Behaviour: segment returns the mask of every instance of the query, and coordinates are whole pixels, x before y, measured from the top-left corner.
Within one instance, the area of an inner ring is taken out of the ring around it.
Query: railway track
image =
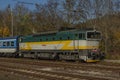
[[[120,69],[119,64],[111,65],[105,65],[105,62],[103,65],[102,63],[94,64],[77,63],[63,62],[55,61],[57,62],[50,61],[38,60],[22,59],[6,58],[0,58],[0,70],[2,71],[13,72],[15,74],[23,75],[31,77],[34,79],[51,80],[119,80],[120,76]]]
[[[87,68],[90,69],[88,68],[93,69],[97,69],[95,68],[102,70],[100,69],[105,70],[107,69],[117,71],[119,72],[120,70],[120,64],[116,64],[106,63],[99,63],[101,64],[97,63],[98,64],[92,63],[87,63],[89,64],[83,63],[76,63],[72,62],[74,63],[69,62],[65,62],[53,61],[42,60],[38,60],[24,59],[19,59],[11,58],[13,59],[9,58],[11,59],[7,58],[0,58],[1,63],[2,61],[7,62],[17,63],[26,64],[32,65],[43,66],[44,64],[44,66],[59,67],[63,67],[64,65],[64,68],[81,69],[82,67],[82,69],[86,68],[85,69]]]

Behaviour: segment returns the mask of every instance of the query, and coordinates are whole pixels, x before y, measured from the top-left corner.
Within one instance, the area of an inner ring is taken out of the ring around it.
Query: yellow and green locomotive
[[[65,60],[72,60],[79,61],[90,62],[94,62],[99,61],[104,58],[104,55],[99,48],[99,44],[101,39],[101,32],[94,30],[78,30],[78,29],[76,30],[60,31],[46,32],[38,34],[31,35],[25,36],[20,37],[19,42],[19,55],[23,57],[37,58],[44,59],[48,59]]]

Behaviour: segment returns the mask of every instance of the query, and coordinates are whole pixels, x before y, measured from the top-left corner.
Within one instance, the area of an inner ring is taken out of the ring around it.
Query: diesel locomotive
[[[72,60],[77,61],[92,62],[96,62],[101,60],[104,59],[105,55],[104,54],[100,49],[99,47],[101,39],[101,32],[96,30],[82,30],[77,29],[73,30],[59,31],[46,32],[24,36],[15,37],[9,38],[1,38],[0,41],[0,56],[11,56],[18,57],[33,58],[46,59],[63,60]]]

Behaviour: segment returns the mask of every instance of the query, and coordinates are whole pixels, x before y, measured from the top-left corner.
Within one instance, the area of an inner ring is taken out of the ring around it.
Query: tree
[[[27,8],[22,4],[17,3],[14,10],[14,30],[15,32],[16,30],[15,35],[24,35],[29,34],[33,31],[31,31],[32,26],[29,24],[31,24],[30,21],[32,17],[31,16],[29,9]]]
[[[56,30],[63,22],[63,21],[60,16],[59,13],[60,12],[58,6],[59,8],[59,1],[57,0],[48,0],[47,4],[44,5],[40,4],[36,6],[35,19],[36,19],[35,23],[36,21],[37,30],[38,28],[39,32],[41,31]]]
[[[67,22],[67,25],[65,26],[69,26],[72,27],[77,24],[79,24],[86,21],[88,15],[89,9],[90,5],[91,7],[91,2],[88,0],[64,0],[63,3],[63,15],[66,15],[64,16],[63,16],[65,21]]]

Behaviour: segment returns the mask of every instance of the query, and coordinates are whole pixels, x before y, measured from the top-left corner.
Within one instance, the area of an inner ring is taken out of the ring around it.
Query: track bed
[[[0,76],[2,79],[3,80],[9,80],[7,79],[16,80],[119,80],[120,78],[120,64],[118,63],[105,62],[93,63],[88,63],[72,62],[58,61],[40,60],[28,59],[24,59],[18,58],[20,59],[12,58],[0,58]]]

